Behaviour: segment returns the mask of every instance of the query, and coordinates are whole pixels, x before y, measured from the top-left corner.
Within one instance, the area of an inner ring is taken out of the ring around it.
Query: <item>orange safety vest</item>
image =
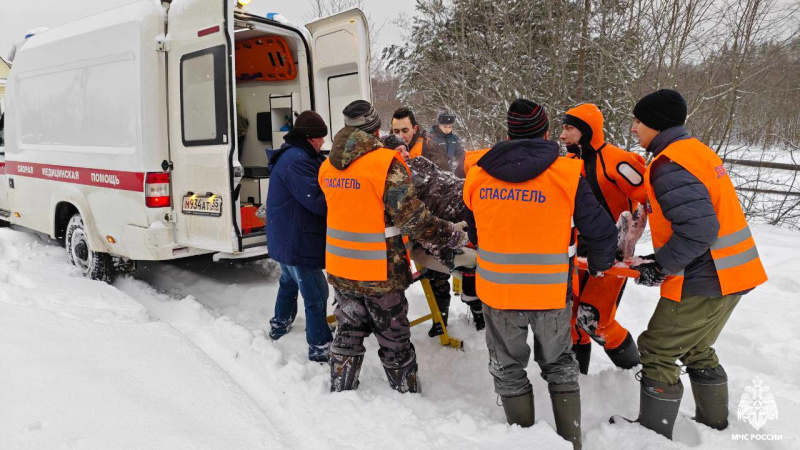
[[[319,183],[327,201],[326,270],[331,274],[347,279],[359,281],[387,281],[387,238],[401,234],[395,227],[386,228],[384,194],[390,164],[395,160],[400,161],[408,169],[398,152],[388,149],[380,148],[361,156],[343,170],[338,170],[327,160],[322,164],[319,174]]]
[[[464,159],[463,170],[466,178],[470,168],[477,165],[478,160],[486,154],[491,148],[482,149],[471,151],[466,151],[464,154]]]
[[[476,273],[476,290],[482,301],[493,308],[508,310],[540,310],[564,308],[566,303],[570,262],[575,253],[573,216],[576,194],[581,171],[581,162],[561,157],[557,159],[548,169],[534,179],[521,183],[511,183],[495,179],[479,166],[471,168],[464,185],[464,202],[474,213],[479,238],[478,265]]]
[[[422,156],[424,138],[419,138],[409,151],[409,158],[414,158]]]
[[[765,282],[767,277],[735,190],[722,161],[712,150],[695,138],[677,141],[671,144],[652,161],[645,172],[645,177],[649,216],[653,245],[656,252],[667,243],[672,235],[671,223],[666,219],[654,193],[650,179],[651,169],[658,159],[667,158],[683,167],[704,184],[708,190],[720,227],[717,240],[711,245],[711,255],[715,265],[723,296],[751,289]],[[684,271],[669,275],[661,285],[661,296],[679,302],[681,298],[684,278]]]

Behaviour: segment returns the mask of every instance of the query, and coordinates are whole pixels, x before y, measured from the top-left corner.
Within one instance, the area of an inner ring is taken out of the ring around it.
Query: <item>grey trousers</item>
[[[571,316],[571,305],[567,304],[564,309],[550,310],[498,310],[484,304],[483,309],[486,322],[486,339],[489,352],[489,370],[494,379],[495,392],[502,396],[516,396],[531,391],[532,387],[525,369],[529,364],[531,349],[527,342],[529,328],[533,331],[534,358],[541,370],[541,375],[549,384],[560,385],[571,384],[578,386],[578,363],[572,351],[572,344],[570,320]]]

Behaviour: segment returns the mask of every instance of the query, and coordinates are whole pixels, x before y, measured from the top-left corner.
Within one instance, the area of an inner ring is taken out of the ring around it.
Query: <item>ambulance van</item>
[[[235,0],[142,0],[34,35],[17,54],[7,83],[5,103],[5,160],[0,162],[0,221],[49,235],[64,242],[69,260],[88,277],[110,281],[116,273],[134,270],[136,260],[166,260],[207,253],[228,257],[266,254],[265,227],[253,214],[266,199],[268,178],[265,148],[278,148],[298,113],[312,108],[324,118],[331,132],[325,145],[343,125],[342,108],[355,99],[371,100],[368,29],[364,14],[355,9],[306,24],[307,33],[283,20],[246,13]]]

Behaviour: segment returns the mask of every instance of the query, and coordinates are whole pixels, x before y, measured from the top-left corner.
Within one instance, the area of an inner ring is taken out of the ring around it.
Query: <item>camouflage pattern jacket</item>
[[[436,245],[444,246],[458,241],[459,233],[452,223],[435,217],[418,198],[413,184],[405,167],[397,160],[390,165],[384,196],[386,226],[396,226],[412,240],[429,242]],[[405,291],[412,281],[412,276],[409,264],[406,258],[406,250],[401,236],[387,238],[387,281],[356,281],[328,274],[328,281],[336,290],[372,295],[384,295],[388,293]],[[363,155],[383,146],[379,138],[352,127],[345,127],[336,134],[329,157],[331,164],[336,168],[342,170]]]

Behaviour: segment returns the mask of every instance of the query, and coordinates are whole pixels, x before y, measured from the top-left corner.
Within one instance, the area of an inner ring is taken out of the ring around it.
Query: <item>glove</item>
[[[632,269],[637,270],[640,274],[639,278],[636,279],[636,284],[652,287],[660,286],[668,275],[664,272],[662,267],[655,261],[633,266],[631,266]]]
[[[469,238],[467,232],[467,225],[465,221],[464,221],[453,224],[453,231],[447,246],[453,249],[458,249],[463,247],[469,243]]]

